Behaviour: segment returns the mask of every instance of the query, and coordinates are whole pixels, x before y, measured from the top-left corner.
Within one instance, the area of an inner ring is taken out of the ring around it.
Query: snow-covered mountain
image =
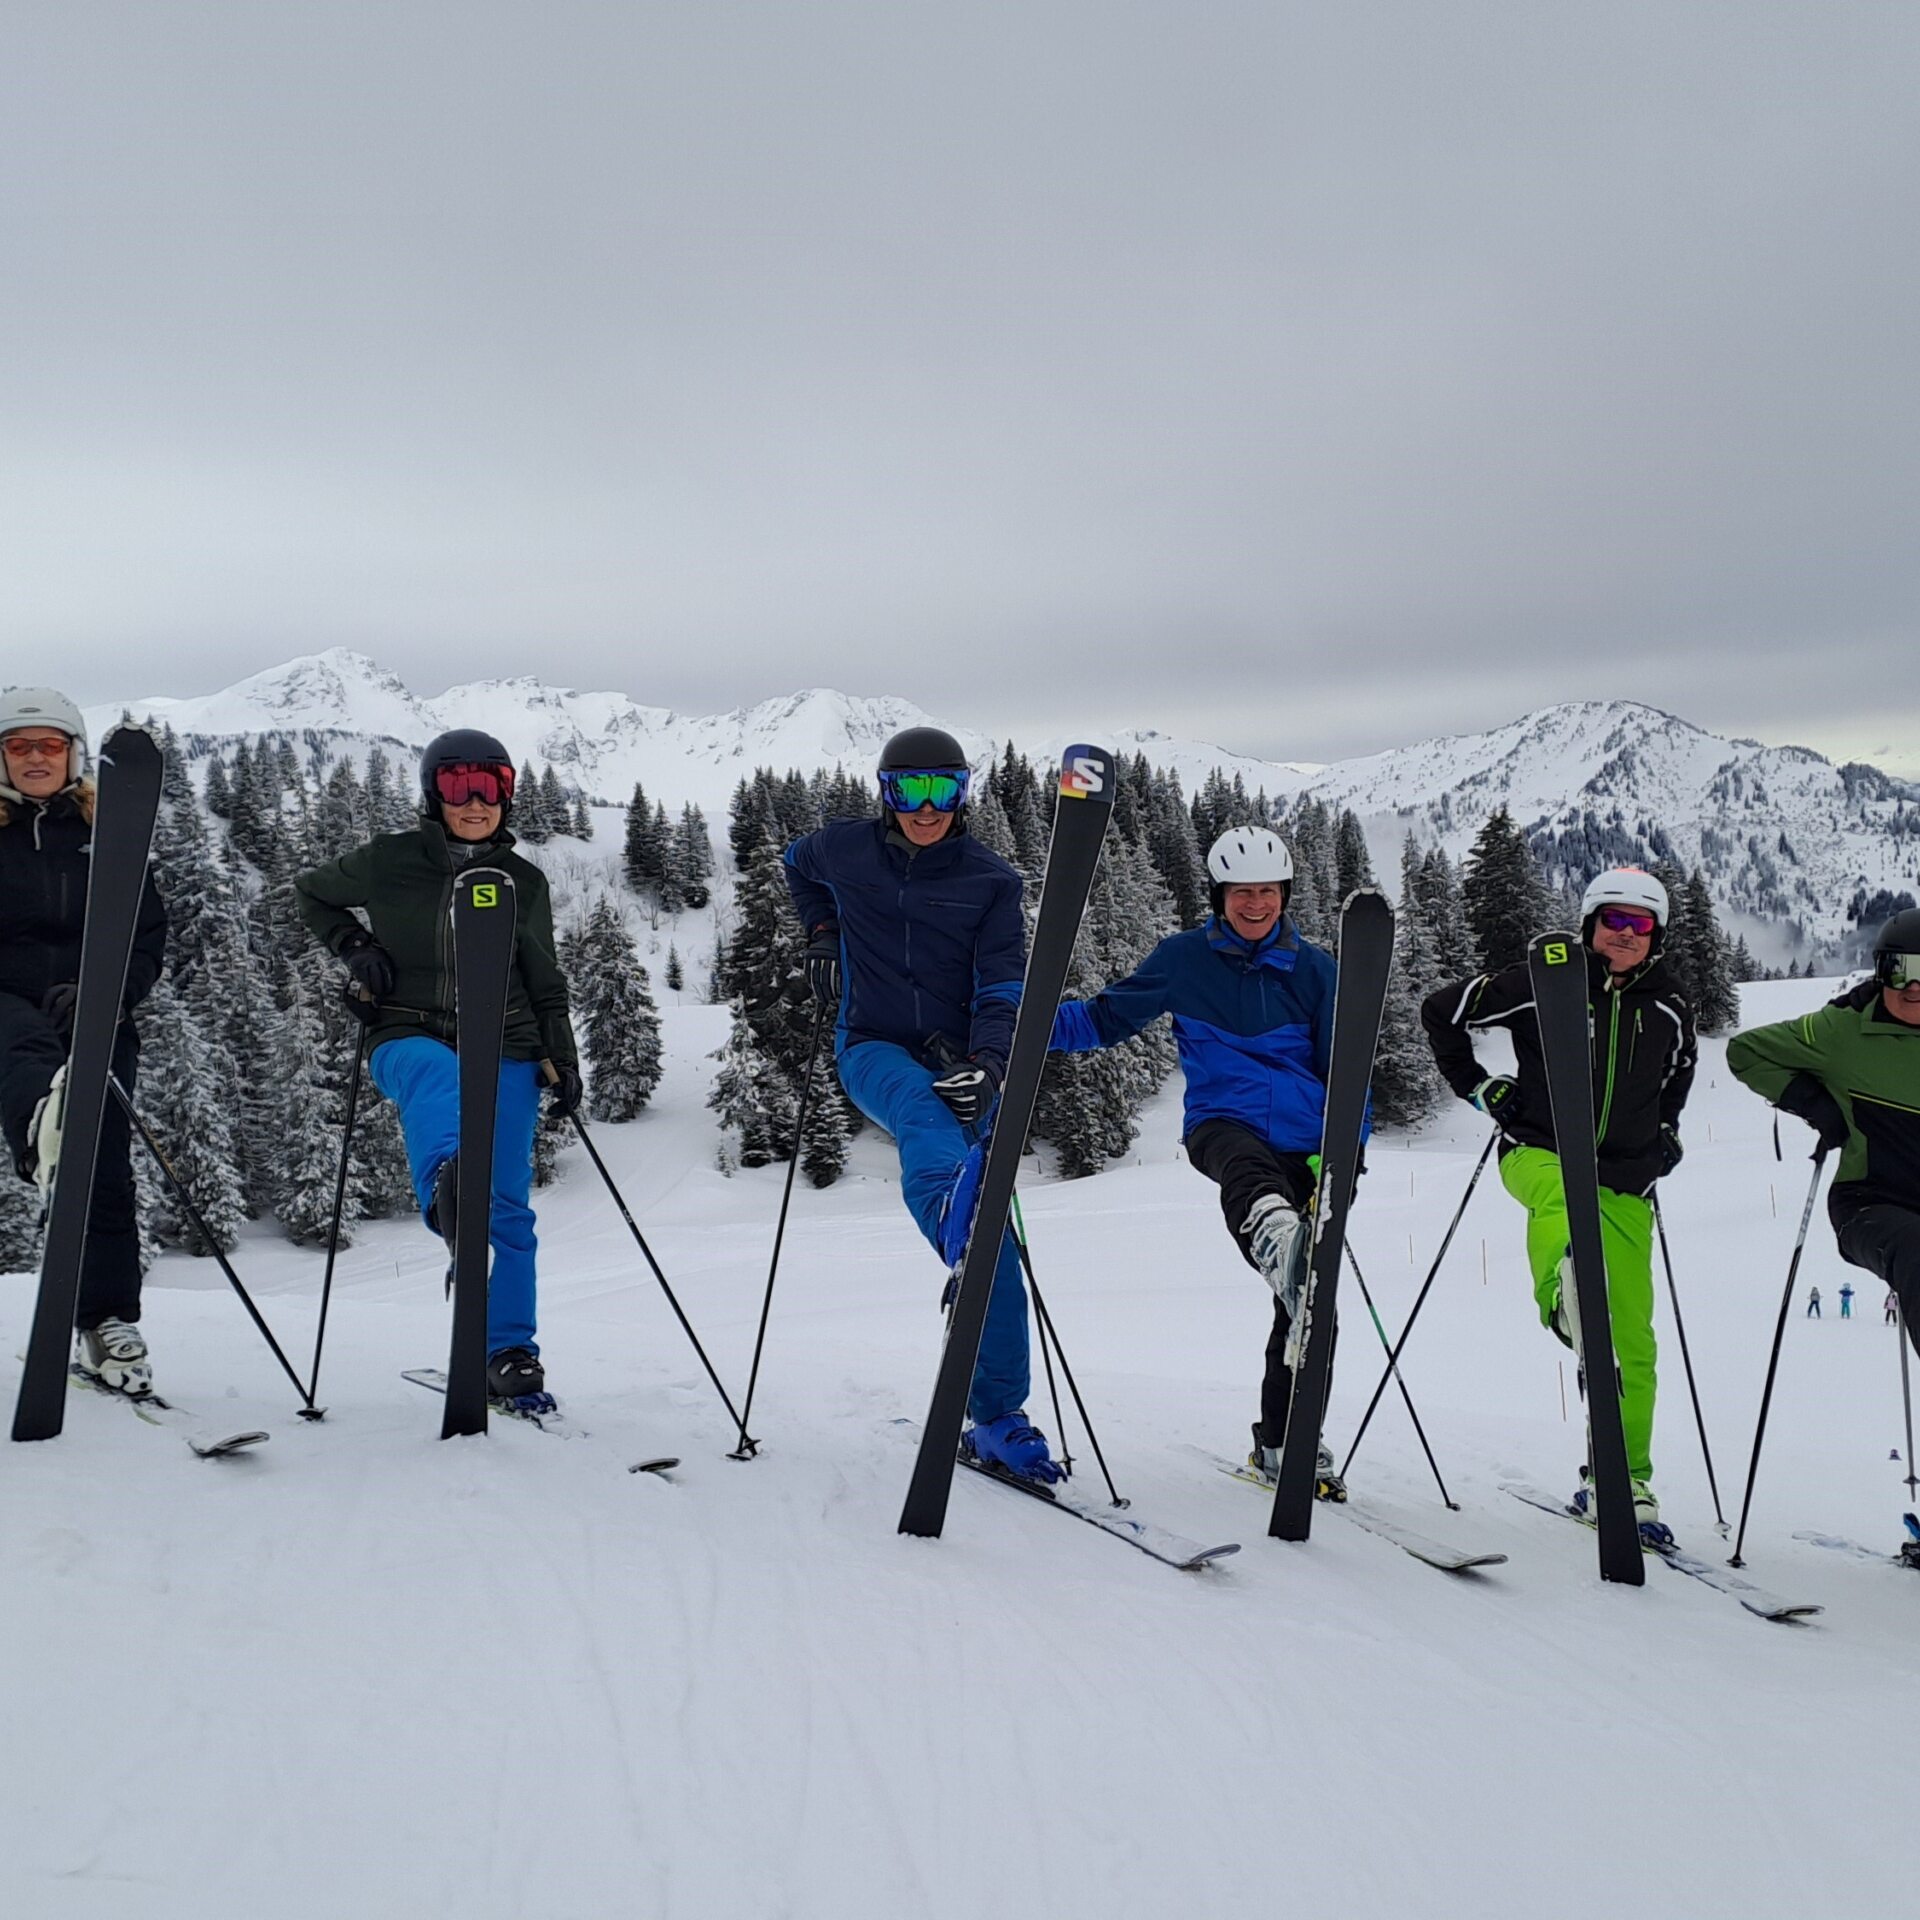
[[[1588,701],[1552,706],[1476,734],[1440,738],[1322,766],[1270,761],[1147,729],[1126,730],[1110,744],[1178,772],[1189,794],[1215,768],[1277,798],[1307,789],[1362,815],[1382,875],[1392,875],[1405,831],[1462,854],[1489,813],[1504,803],[1521,823],[1569,835],[1609,858],[1638,848],[1704,867],[1723,906],[1777,958],[1791,949],[1791,922],[1818,940],[1841,934],[1854,892],[1914,887],[1920,790],[1861,766],[1838,767],[1811,750],[1729,738],[1635,701]],[[478,682],[424,699],[366,655],[338,648],[267,670],[209,697],[141,699],[94,708],[89,723],[102,729],[125,709],[171,723],[192,751],[254,733],[284,733],[356,752],[375,741],[408,751],[450,725],[486,726],[518,756],[556,765],[564,778],[608,802],[624,801],[636,780],[672,804],[691,799],[717,819],[737,781],[758,766],[867,768],[891,733],[930,718],[906,699],[810,689],[726,713],[699,717],[642,705],[619,693],[564,690],[530,677]],[[995,752],[1008,735],[961,727],[960,739],[979,758]],[[1031,754],[1048,757],[1067,742],[1023,736],[1011,734]]]

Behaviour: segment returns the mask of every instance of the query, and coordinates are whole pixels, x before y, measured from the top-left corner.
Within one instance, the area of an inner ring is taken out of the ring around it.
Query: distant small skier
[[[1659,954],[1670,912],[1667,891],[1658,879],[1634,867],[1600,873],[1585,891],[1580,912],[1588,969],[1593,1091],[1607,1294],[1636,1519],[1643,1537],[1656,1546],[1673,1542],[1652,1487],[1651,1447],[1657,1386],[1652,1267],[1653,1217],[1648,1194],[1682,1159],[1678,1124],[1694,1078],[1697,1048],[1692,1012]],[[1567,1214],[1529,968],[1521,964],[1442,987],[1423,1002],[1422,1017],[1439,1069],[1455,1093],[1492,1118],[1501,1131],[1500,1172],[1504,1186],[1527,1209],[1527,1250],[1541,1322],[1577,1352],[1581,1327],[1569,1283],[1572,1273]],[[1515,1075],[1488,1075],[1474,1054],[1471,1034],[1490,1025],[1508,1029],[1517,1059]],[[1591,1516],[1594,1498],[1585,1467],[1572,1506]]]
[[[1815,1285],[1810,1287],[1805,1317],[1821,1318],[1821,1296],[1819,1288]]]
[[[1727,1044],[1728,1067],[1749,1089],[1813,1127],[1821,1154],[1839,1154],[1827,1203],[1841,1258],[1888,1284],[1900,1303],[1909,1340],[1920,1346],[1920,1036],[1920,908],[1894,914],[1876,937],[1872,977],[1808,1014],[1737,1033]]]
[[[460,1177],[457,1024],[449,921],[455,872],[470,866],[497,866],[515,881],[517,922],[497,1095],[491,1195],[486,1388],[494,1400],[551,1404],[537,1338],[535,1217],[529,1201],[543,1059],[557,1069],[556,1106],[571,1115],[583,1093],[565,980],[556,960],[549,889],[543,873],[517,852],[507,825],[516,784],[512,759],[497,738],[463,728],[438,736],[422,755],[420,824],[379,838],[294,879],[300,918],[348,970],[373,1003],[369,1076],[398,1109],[423,1220],[453,1248]]]
[[[1185,1080],[1184,1143],[1191,1165],[1218,1185],[1224,1219],[1242,1255],[1274,1291],[1274,1313],[1250,1467],[1266,1478],[1276,1477],[1292,1396],[1291,1328],[1305,1274],[1309,1232],[1305,1212],[1315,1192],[1331,1050],[1336,967],[1332,956],[1302,937],[1287,913],[1294,868],[1285,842],[1265,827],[1248,826],[1220,834],[1207,854],[1212,913],[1203,926],[1162,939],[1135,971],[1086,1002],[1065,1001],[1056,1014],[1051,1043],[1055,1051],[1082,1052],[1120,1044],[1169,1013]],[[1321,1498],[1345,1498],[1330,1452],[1320,1447],[1317,1494]]]
[[[0,694],[0,1122],[17,1173],[51,1191],[78,988],[96,789],[88,774],[85,720],[70,699],[50,688],[15,687]],[[150,1356],[141,1328],[141,1277],[129,1119],[111,1096],[103,1111],[80,1277],[74,1362],[104,1388],[142,1399],[154,1389]],[[162,971],[167,930],[165,911],[149,870],[145,879],[111,1058],[113,1076],[131,1094],[138,1070],[140,1042],[130,1014],[151,992]]]
[[[967,831],[970,770],[960,742],[942,729],[916,726],[893,736],[880,755],[878,817],[834,822],[794,842],[784,854],[788,888],[810,940],[806,967],[815,999],[836,1018],[836,1067],[846,1094],[899,1146],[903,1199],[924,1236],[940,1250],[944,1217],[978,1129],[989,1118],[1005,1075],[1026,965],[1020,874]],[[969,1399],[971,1422],[961,1443],[981,1460],[1021,1477],[1051,1484],[1064,1476],[1024,1408],[1030,1383],[1028,1311],[1017,1245],[1009,1229],[1000,1249]]]
[[[1840,1302],[1840,1318],[1850,1319],[1854,1290],[1850,1282],[1844,1280],[1838,1295]]]
[[[1885,1324],[1897,1325],[1900,1314],[1898,1298],[1890,1288],[1886,1293],[1883,1311]]]

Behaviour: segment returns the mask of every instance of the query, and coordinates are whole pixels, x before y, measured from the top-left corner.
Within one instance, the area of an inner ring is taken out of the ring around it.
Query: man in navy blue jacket
[[[1291,1328],[1305,1271],[1309,1234],[1305,1213],[1315,1188],[1331,1048],[1336,966],[1331,956],[1303,939],[1285,912],[1292,885],[1292,858],[1282,840],[1263,827],[1224,832],[1208,852],[1213,914],[1203,926],[1161,940],[1133,974],[1086,1002],[1065,1001],[1057,1012],[1050,1045],[1054,1051],[1081,1052],[1119,1044],[1169,1013],[1185,1079],[1184,1142],[1191,1163],[1219,1186],[1224,1217],[1245,1259],[1267,1280],[1276,1298],[1251,1467],[1269,1476],[1277,1472],[1292,1390]],[[1344,1498],[1323,1448],[1319,1493]]]
[[[890,740],[879,765],[882,812],[877,820],[835,822],[795,842],[784,855],[789,889],[809,936],[808,971],[815,997],[836,1014],[836,1065],[846,1094],[899,1144],[904,1200],[926,1238],[940,1249],[942,1220],[976,1128],[988,1118],[1004,1077],[1024,975],[1025,935],[1019,874],[967,832],[965,812],[970,773],[959,742],[938,728],[912,728]],[[1053,1482],[1061,1475],[1023,1409],[1029,1385],[1028,1317],[1017,1248],[1009,1231],[1002,1246],[970,1394],[967,1442],[978,1455],[1025,1477]]]

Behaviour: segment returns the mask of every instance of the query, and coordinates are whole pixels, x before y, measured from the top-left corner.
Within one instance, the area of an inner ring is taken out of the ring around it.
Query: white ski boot
[[[76,1338],[75,1363],[103,1387],[131,1398],[146,1398],[154,1389],[148,1348],[138,1326],[111,1316],[92,1329],[79,1330]]]
[[[1309,1230],[1305,1217],[1278,1195],[1267,1194],[1254,1201],[1241,1228],[1258,1268],[1289,1316],[1297,1319],[1301,1289],[1306,1270]]]
[[[1314,1496],[1316,1500],[1340,1503],[1348,1498],[1345,1482],[1337,1472],[1334,1458],[1324,1443],[1317,1447]],[[1277,1486],[1280,1466],[1280,1449],[1264,1444],[1256,1429],[1254,1443],[1247,1462],[1248,1470],[1269,1486]]]

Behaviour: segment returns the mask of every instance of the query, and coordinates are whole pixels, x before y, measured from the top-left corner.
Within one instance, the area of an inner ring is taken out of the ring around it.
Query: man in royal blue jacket
[[[1225,1220],[1245,1258],[1272,1286],[1276,1306],[1250,1467],[1269,1478],[1276,1473],[1292,1392],[1291,1328],[1305,1271],[1309,1235],[1305,1213],[1315,1188],[1330,1057],[1336,968],[1330,955],[1301,938],[1285,911],[1292,884],[1292,860],[1283,841],[1263,827],[1224,832],[1208,852],[1213,914],[1203,926],[1161,940],[1133,974],[1086,1002],[1064,1001],[1057,1014],[1050,1044],[1054,1051],[1081,1052],[1119,1044],[1169,1013],[1185,1078],[1184,1143],[1191,1163],[1219,1186]],[[1322,1448],[1320,1497],[1345,1497]]]
[[[969,767],[957,740],[938,728],[912,728],[889,741],[879,765],[882,811],[878,820],[838,821],[796,841],[784,856],[790,893],[809,935],[808,972],[815,997],[836,1015],[836,1065],[847,1096],[899,1144],[904,1200],[926,1238],[940,1249],[942,1220],[976,1128],[988,1118],[1004,1077],[1024,975],[1025,935],[1019,874],[966,831]],[[1028,1318],[1017,1248],[1009,1231],[1002,1246],[970,1394],[967,1444],[980,1456],[1024,1477],[1053,1482],[1061,1476],[1023,1408],[1029,1385]]]

